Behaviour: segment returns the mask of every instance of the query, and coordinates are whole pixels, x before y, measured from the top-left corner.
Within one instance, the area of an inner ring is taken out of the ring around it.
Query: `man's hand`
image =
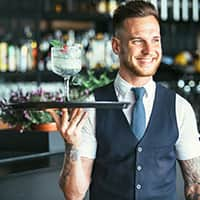
[[[190,186],[188,192],[188,194],[186,194],[186,200],[200,200],[200,185],[195,185],[197,186],[194,185],[192,186]]]
[[[49,112],[55,121],[57,125],[57,127],[66,143],[70,144],[74,147],[78,147],[80,145],[81,139],[81,128],[82,128],[87,117],[87,112],[80,108],[73,109],[70,115],[68,109],[64,108],[66,109],[62,109],[62,115],[60,116],[52,109],[48,109],[45,111]]]

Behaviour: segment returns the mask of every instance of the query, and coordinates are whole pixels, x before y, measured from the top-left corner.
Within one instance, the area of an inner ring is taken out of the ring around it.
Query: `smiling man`
[[[124,21],[123,26],[117,29],[112,41],[113,47],[114,52],[119,55],[120,65],[120,76],[128,82],[134,85],[136,84],[137,86],[142,85],[149,81],[154,74],[155,74],[160,63],[161,59],[162,52],[161,47],[160,28],[157,19],[153,16],[147,16],[143,17],[128,18]],[[135,83],[136,80],[140,80],[138,81],[142,83]],[[138,77],[140,79],[134,79]]]
[[[80,109],[74,109],[70,117],[69,117],[67,109],[63,110],[62,118],[53,113],[54,118],[67,145],[63,167],[60,178],[60,185],[67,200],[76,200],[83,199],[88,187],[90,191],[90,200],[176,200],[176,160],[179,161],[183,174],[185,182],[185,195],[187,200],[200,200],[200,149],[199,136],[194,112],[190,104],[184,99],[173,91],[168,89],[153,81],[153,76],[159,67],[162,55],[160,30],[158,14],[153,5],[145,1],[129,1],[128,3],[120,5],[115,11],[113,18],[113,27],[114,33],[112,41],[113,52],[118,55],[120,62],[120,68],[115,80],[112,84],[96,90],[94,94],[95,101],[129,101],[133,104],[129,108],[122,110],[93,110],[87,111]]]

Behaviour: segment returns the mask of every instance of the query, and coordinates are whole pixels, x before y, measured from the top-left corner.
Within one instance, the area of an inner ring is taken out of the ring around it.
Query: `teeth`
[[[144,59],[148,60],[151,60],[153,58],[151,57],[140,57],[136,58],[139,59],[146,60]]]
[[[151,62],[153,60],[151,59],[139,59],[139,60],[147,62]]]

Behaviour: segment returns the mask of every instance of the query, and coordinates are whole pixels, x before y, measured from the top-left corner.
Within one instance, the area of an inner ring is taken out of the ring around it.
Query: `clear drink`
[[[81,45],[77,43],[72,44],[72,45],[64,47],[52,47],[51,50],[51,65],[52,71],[60,76],[62,76],[64,79],[65,90],[66,96],[67,101],[69,101],[69,80],[70,76],[74,76],[76,74],[80,72],[81,68]]]

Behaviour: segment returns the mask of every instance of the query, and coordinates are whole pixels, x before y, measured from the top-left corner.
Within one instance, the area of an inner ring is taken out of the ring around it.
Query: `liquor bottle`
[[[15,53],[16,67],[16,71],[21,71],[19,70],[20,68],[20,46],[16,45],[15,48]]]
[[[198,0],[193,0],[192,3],[192,12],[193,10],[192,15],[193,21],[198,22],[199,20],[199,4]]]
[[[180,0],[173,0],[173,18],[175,21],[179,21],[180,19]]]
[[[182,0],[182,17],[183,21],[188,21],[189,19],[189,4],[188,0]]]
[[[32,70],[36,70],[37,66],[38,58],[38,49],[37,42],[36,41],[32,41],[31,44],[31,49],[32,63],[32,68],[31,66]]]
[[[167,0],[162,0],[161,3],[161,12],[160,16],[161,14],[161,19],[163,20],[167,20],[168,18],[168,4]]]
[[[98,32],[94,38],[90,40],[89,49],[86,54],[86,56],[89,62],[89,67],[92,68],[96,68],[105,67],[105,39],[104,34]],[[97,50],[98,48],[98,52]]]
[[[1,42],[0,45],[0,72],[6,72],[8,68],[7,55],[8,44],[5,42]]]
[[[27,71],[27,59],[28,49],[26,45],[25,44],[21,46],[20,51],[20,66],[19,70],[20,72],[24,72]]]
[[[97,5],[97,12],[101,13],[102,14],[103,14],[107,13],[107,4],[106,0],[100,0],[98,4]]]
[[[16,71],[17,67],[16,62],[16,49],[14,45],[10,44],[8,47],[8,71],[12,72]]]
[[[114,11],[117,7],[118,5],[116,0],[109,0],[108,5],[108,11],[111,17],[112,15],[113,17]]]
[[[200,50],[196,52],[196,54],[194,62],[195,71],[199,73],[200,73]]]

